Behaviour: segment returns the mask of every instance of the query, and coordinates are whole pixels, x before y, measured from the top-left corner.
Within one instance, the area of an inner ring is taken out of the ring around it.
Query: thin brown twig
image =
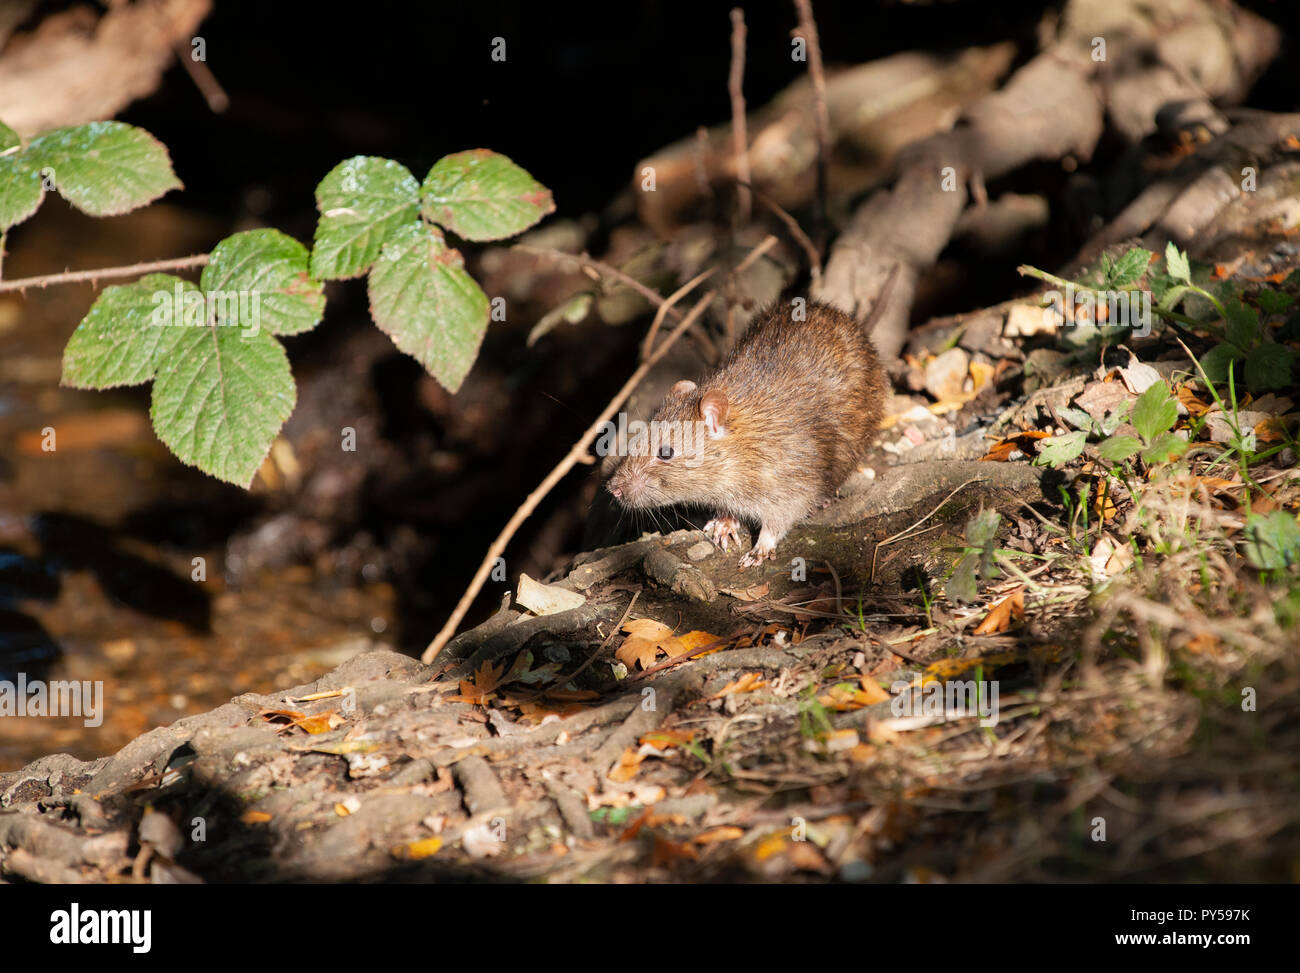
[[[189,75],[192,82],[202,95],[211,111],[216,114],[222,114],[229,106],[231,100],[205,61],[195,59],[191,48],[182,40],[177,43],[175,50],[178,59]]]
[[[732,25],[731,44],[731,62],[728,85],[731,103],[733,152],[736,176],[739,187],[737,193],[737,224],[743,226],[750,221],[752,206],[749,187],[750,179],[746,110],[743,88],[747,32],[742,8],[736,7],[730,13]]]
[[[805,39],[813,89],[816,126],[818,142],[817,185],[814,213],[819,239],[824,232],[827,218],[828,169],[831,146],[829,119],[827,106],[825,77],[817,29],[810,0],[793,0],[800,20],[795,32]]]
[[[876,565],[876,556],[880,548],[888,545],[898,540],[903,539],[936,513],[956,494],[970,484],[985,481],[987,477],[975,477],[967,480],[951,491],[939,504],[923,517],[905,529],[877,544],[873,551],[872,566],[869,581],[874,584]]]
[[[577,670],[563,677],[562,684],[569,684],[579,675],[586,671],[601,655],[614,637],[622,628],[638,599],[641,592],[639,590],[634,592],[627,606],[619,620],[600,645]],[[542,693],[543,697],[548,696],[557,691],[557,687],[553,687]]]
[[[487,579],[492,567],[518,529],[552,488],[576,465],[607,422],[632,393],[654,365],[704,312],[717,294],[716,288],[703,295],[664,340],[650,358],[641,364],[565,457],[526,498],[494,541],[466,590],[447,621],[420,657],[426,664],[432,662],[454,633]],[[751,251],[735,270],[740,272],[758,259],[778,242],[776,237],[769,235]]]
[[[641,355],[643,360],[649,358],[653,351],[654,340],[661,326],[665,314],[674,309],[676,302],[686,295],[700,283],[710,277],[716,271],[716,267],[712,267],[698,275],[671,294],[659,308],[643,341]]]
[[[515,244],[511,249],[558,262],[565,260],[571,261],[619,281],[639,294],[656,307],[662,306],[666,301],[663,297],[645,284],[617,268],[584,254],[573,254],[553,249],[524,244]],[[680,321],[682,312],[673,308],[668,312]]]
[[[792,215],[768,195],[751,184],[745,184],[746,188],[785,225],[798,244],[802,247],[809,259],[813,287],[820,281],[822,271],[821,257],[815,245]]]
[[[23,290],[32,287],[44,288],[52,284],[74,283],[136,276],[159,271],[192,269],[206,265],[209,261],[207,253],[188,257],[142,263],[129,266],[83,271],[67,272],[0,282],[0,292]]]

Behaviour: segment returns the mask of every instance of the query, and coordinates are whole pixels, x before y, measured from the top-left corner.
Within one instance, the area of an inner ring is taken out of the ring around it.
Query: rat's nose
[[[607,484],[607,488],[614,498],[621,500],[623,495],[621,488],[615,485],[614,481],[610,480]]]

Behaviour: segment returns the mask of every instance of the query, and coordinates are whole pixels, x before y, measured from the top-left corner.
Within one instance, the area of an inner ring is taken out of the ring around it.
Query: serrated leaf
[[[323,284],[308,274],[308,252],[302,244],[278,230],[258,229],[234,234],[219,243],[211,252],[208,265],[203,268],[200,282],[214,322],[221,327],[235,326],[252,330],[263,329],[275,334],[297,334],[311,329],[320,321],[325,303]]]
[[[184,462],[226,482],[248,487],[269,451],[273,441],[295,406],[296,390],[286,354],[279,341],[264,330],[254,334],[241,328],[202,326],[167,329],[170,341],[161,351],[152,393],[151,417],[159,438]]]
[[[165,146],[144,130],[117,121],[102,121],[51,130],[32,140],[23,154],[30,166],[38,171],[49,168],[58,192],[76,208],[92,216],[109,216],[125,213],[151,202],[171,190],[183,187],[174,172]]]
[[[1228,382],[1228,370],[1230,363],[1239,361],[1245,357],[1245,352],[1234,345],[1227,343],[1220,343],[1200,358],[1200,364],[1208,379],[1215,384],[1222,384]],[[1235,371],[1236,376],[1241,376],[1241,366],[1237,364]]]
[[[1264,341],[1246,354],[1244,375],[1248,388],[1253,391],[1281,388],[1290,384],[1295,354],[1290,348],[1272,341]]]
[[[24,152],[15,152],[9,155],[0,155],[0,232],[6,231],[11,227],[26,220],[35,213],[43,200],[44,194],[39,170],[31,167]]]
[[[1119,463],[1133,455],[1142,447],[1142,443],[1137,437],[1124,435],[1110,437],[1101,443],[1098,448],[1098,455],[1104,460],[1111,463]]]
[[[448,390],[455,393],[473,364],[488,323],[488,299],[464,268],[460,252],[448,248],[438,232],[415,223],[398,231],[385,245],[369,276],[368,287],[372,315],[378,327],[390,336],[399,349],[416,358]]]
[[[1165,254],[1167,271],[1170,276],[1177,280],[1187,283],[1191,282],[1190,264],[1186,254],[1178,249],[1171,240],[1167,245]]]
[[[1159,299],[1158,307],[1163,310],[1170,311],[1174,309],[1183,298],[1190,290],[1190,285],[1179,284],[1169,288]]]
[[[552,193],[507,157],[483,148],[449,155],[439,160],[428,173],[421,188],[422,211],[426,218],[469,240],[478,241],[496,240],[515,235],[532,226],[555,209]]]
[[[1127,288],[1137,281],[1144,273],[1152,256],[1151,252],[1139,247],[1135,247],[1126,252],[1118,258],[1113,267],[1110,279],[1110,287],[1117,289]]]
[[[1247,519],[1245,529],[1245,555],[1250,564],[1259,570],[1278,570],[1300,563],[1300,528],[1294,516],[1283,511],[1275,511],[1267,515],[1251,514]]]
[[[1292,295],[1269,289],[1262,289],[1257,293],[1256,300],[1262,310],[1269,315],[1279,313],[1293,304],[1296,298]]]
[[[1153,464],[1169,462],[1186,452],[1190,444],[1185,440],[1171,432],[1166,432],[1155,437],[1147,448],[1142,451],[1141,458],[1144,463]]]
[[[1227,317],[1225,323],[1225,336],[1228,341],[1243,349],[1249,348],[1259,334],[1259,319],[1257,310],[1237,300],[1226,301],[1224,307]]]
[[[43,199],[43,191],[39,170],[31,165],[26,153],[21,146],[21,138],[11,129],[0,121],[0,233],[28,218],[36,211]]]
[[[1131,422],[1141,437],[1148,443],[1152,442],[1158,435],[1171,429],[1178,418],[1177,404],[1164,382],[1160,380],[1146,389],[1133,405],[1131,416]]]
[[[414,222],[419,213],[419,184],[407,168],[396,161],[375,157],[357,156],[340,163],[323,178],[316,188],[316,204],[321,215],[317,225],[310,263],[312,276],[322,280],[356,277],[368,270],[378,257],[384,243],[399,229]]]
[[[171,275],[153,274],[127,285],[115,285],[105,288],[74,331],[64,351],[61,384],[72,388],[101,389],[144,383],[154,377],[159,354],[175,337],[170,331],[171,323],[182,321],[188,294],[190,309],[198,308],[197,325],[203,321],[200,291],[194,284]]]
[[[1077,458],[1083,451],[1087,434],[1083,430],[1051,437],[1038,441],[1038,454],[1033,461],[1033,465],[1046,465],[1056,468],[1060,468]]]

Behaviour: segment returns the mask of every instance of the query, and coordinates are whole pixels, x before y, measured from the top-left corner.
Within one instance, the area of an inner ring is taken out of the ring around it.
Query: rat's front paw
[[[774,550],[778,539],[765,528],[760,530],[757,542],[750,551],[743,556],[739,563],[742,568],[759,565],[766,560],[774,560]]]
[[[729,550],[729,544],[735,544],[738,548],[741,542],[739,534],[740,524],[737,518],[729,516],[720,516],[711,520],[704,526],[703,531],[710,540],[724,551]]]

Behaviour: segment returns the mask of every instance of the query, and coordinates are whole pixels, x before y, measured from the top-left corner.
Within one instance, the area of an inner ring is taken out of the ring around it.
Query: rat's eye
[[[674,450],[672,446],[667,444],[664,444],[659,446],[657,453],[657,457],[661,460],[667,461],[672,459],[674,455]]]

